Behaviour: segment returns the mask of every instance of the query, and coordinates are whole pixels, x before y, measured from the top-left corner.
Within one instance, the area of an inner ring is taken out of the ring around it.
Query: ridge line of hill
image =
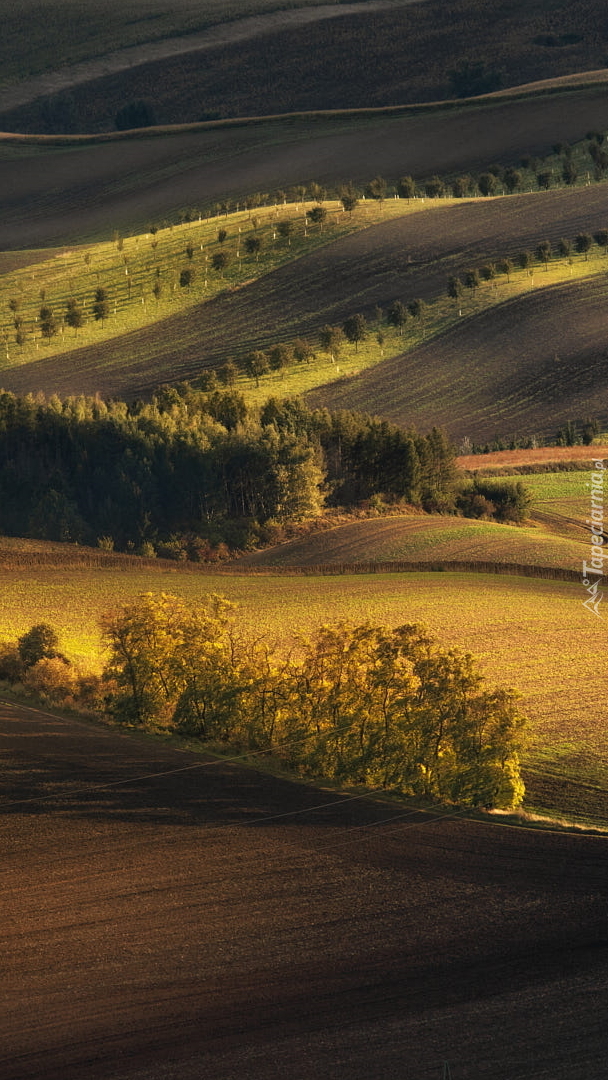
[[[347,119],[351,117],[355,119],[409,115],[446,111],[458,111],[556,95],[573,95],[608,83],[608,68],[580,74],[581,82],[573,82],[574,76],[562,76],[473,97],[440,100],[401,105],[338,109],[304,110],[255,116],[244,116],[178,124],[154,125],[126,130],[84,134],[32,134],[0,131],[0,144],[48,145],[52,146],[81,145],[166,137],[174,135],[252,126],[285,121]]]

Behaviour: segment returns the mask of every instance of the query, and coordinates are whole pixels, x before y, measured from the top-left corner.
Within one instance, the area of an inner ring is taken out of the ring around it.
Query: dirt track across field
[[[1,930],[4,977],[0,989],[0,1070],[4,1080],[227,1080],[320,1080],[386,1080],[390,1077],[440,1080],[446,1061],[455,1080],[577,1080],[603,1076],[608,1039],[604,1020],[608,1003],[607,838],[511,829],[459,819],[458,814],[420,814],[369,799],[355,799],[251,772],[228,763],[213,763],[87,723],[2,705]]]

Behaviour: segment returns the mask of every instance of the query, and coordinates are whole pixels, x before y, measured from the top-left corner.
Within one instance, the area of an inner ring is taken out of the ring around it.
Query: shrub
[[[78,689],[79,680],[77,674],[73,668],[65,659],[58,657],[45,657],[37,662],[28,669],[23,680],[23,685],[28,689],[50,701],[58,703],[74,696]]]
[[[17,645],[6,642],[0,645],[0,680],[8,682],[12,684],[21,681],[25,671],[25,667],[20,655]]]

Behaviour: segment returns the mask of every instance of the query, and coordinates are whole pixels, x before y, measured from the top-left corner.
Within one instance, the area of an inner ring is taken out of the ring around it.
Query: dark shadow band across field
[[[105,1080],[193,1080],[203,1075],[225,1080],[241,1075],[268,1080],[297,1071],[299,1080],[322,1077],[383,1079],[403,1073],[432,1078],[450,1061],[464,1080],[539,1080],[601,1075],[605,1046],[603,1003],[607,987],[605,838],[499,827],[496,823],[459,820],[459,811],[416,813],[407,807],[337,794],[225,764],[205,765],[195,756],[94,726],[2,705],[0,719],[9,784],[0,825],[4,889],[9,902],[4,926],[0,1061],[6,1080]],[[36,777],[38,802],[21,801]]]
[[[198,126],[186,131],[142,132],[128,138],[32,140],[3,136],[0,145],[0,249],[72,243],[82,239],[109,238],[114,230],[136,231],[182,207],[209,206],[224,198],[238,199],[254,191],[270,191],[313,180],[332,186],[347,181],[366,182],[377,172],[394,181],[407,172],[420,179],[437,172],[478,172],[493,161],[517,162],[523,154],[547,154],[555,141],[575,142],[589,130],[604,126],[608,86],[596,86],[559,93],[495,99],[441,108],[422,107],[374,112],[304,115]]]

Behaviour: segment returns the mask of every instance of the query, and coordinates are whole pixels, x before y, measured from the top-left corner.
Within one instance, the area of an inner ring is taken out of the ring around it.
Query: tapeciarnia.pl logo
[[[583,585],[589,595],[582,605],[597,616],[601,618],[599,609],[603,596],[601,585],[604,572],[604,559],[608,557],[608,552],[605,552],[604,513],[604,477],[605,467],[603,459],[594,459],[590,487],[591,503],[590,518],[586,520],[586,524],[590,526],[591,556],[590,562],[583,560]]]

